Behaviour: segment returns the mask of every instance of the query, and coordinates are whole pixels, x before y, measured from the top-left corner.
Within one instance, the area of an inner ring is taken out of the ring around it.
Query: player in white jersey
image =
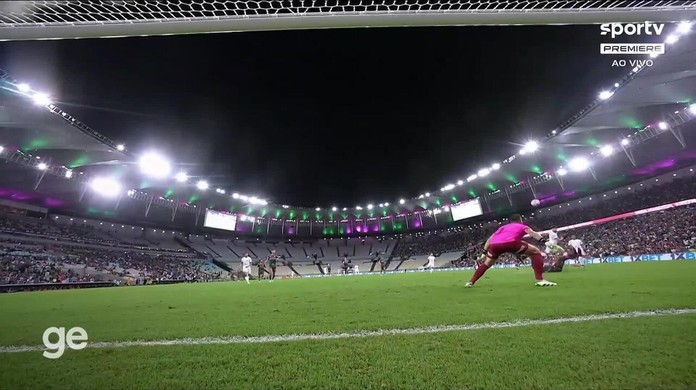
[[[584,259],[582,258],[586,256],[582,240],[576,238],[573,235],[567,243],[572,247],[575,252],[575,265],[584,267]]]
[[[248,284],[251,273],[252,260],[248,253],[245,253],[244,257],[242,257],[241,261],[242,267],[242,271],[245,275],[243,276]]]
[[[559,244],[559,237],[557,233],[557,229],[553,228],[548,234],[548,239],[546,242],[546,248],[545,252],[548,254],[561,254],[565,251]]]
[[[435,257],[433,253],[431,253],[428,257],[427,259],[428,261],[426,268],[428,268],[432,274],[434,267],[435,269]]]

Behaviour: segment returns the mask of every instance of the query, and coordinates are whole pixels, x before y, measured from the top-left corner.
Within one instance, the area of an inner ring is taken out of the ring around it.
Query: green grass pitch
[[[378,389],[473,388],[602,388],[696,388],[696,314],[684,314],[420,334],[261,343],[205,345],[141,346],[69,350],[58,360],[45,359],[40,352],[0,353],[0,389],[90,389],[291,388]],[[532,269],[493,269],[472,289],[463,288],[472,271],[338,277],[254,282],[171,285],[41,292],[0,295],[0,346],[39,345],[46,327],[83,327],[88,333],[90,342],[323,333],[512,321],[522,319],[541,319],[671,308],[696,308],[696,261],[671,261],[639,263],[591,265],[584,269],[569,267],[563,273],[546,275],[559,286],[546,288],[534,287]]]

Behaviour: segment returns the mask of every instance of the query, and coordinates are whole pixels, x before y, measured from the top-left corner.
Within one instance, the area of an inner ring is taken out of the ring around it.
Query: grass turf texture
[[[201,388],[205,387],[368,388],[687,388],[696,387],[696,314],[670,317],[653,317],[420,335],[261,344],[148,347],[70,351],[57,360],[44,359],[39,352],[0,354],[0,388]],[[696,262],[672,261],[662,262],[593,265],[584,270],[570,267],[563,273],[546,275],[560,286],[548,288],[534,287],[531,269],[493,269],[472,289],[462,288],[472,272],[453,272],[291,280],[269,282],[198,284],[42,292],[0,295],[0,345],[40,344],[43,331],[49,326],[82,327],[87,330],[91,342],[217,336],[337,332],[559,317],[663,308],[696,308]]]

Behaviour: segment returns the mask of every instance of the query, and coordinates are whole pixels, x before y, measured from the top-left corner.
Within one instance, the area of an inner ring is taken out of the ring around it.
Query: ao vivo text
[[[69,349],[78,350],[84,349],[87,345],[88,336],[86,330],[80,327],[73,327],[66,332],[65,327],[48,327],[43,334],[43,343],[47,350],[43,352],[43,356],[49,359],[58,359],[64,354],[66,345]],[[51,341],[51,335],[57,335],[58,339],[55,343]]]
[[[653,61],[651,60],[613,60],[612,65],[612,67],[624,67],[626,66],[643,68],[641,67],[648,67],[653,66]]]

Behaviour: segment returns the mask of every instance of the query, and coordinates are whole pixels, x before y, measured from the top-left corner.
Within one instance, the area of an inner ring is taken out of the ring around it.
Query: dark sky
[[[467,175],[479,167],[506,158],[517,150],[516,143],[548,132],[593,99],[600,89],[628,70],[612,68],[609,57],[599,55],[599,26],[547,26],[535,27],[400,28],[265,32],[161,37],[0,43],[0,65],[16,78],[53,94],[60,106],[96,130],[118,142],[125,142],[134,153],[155,147],[178,162],[195,164],[186,168],[190,173],[206,175],[212,185],[243,193],[263,196],[275,202],[303,206],[348,206],[411,197]]]

